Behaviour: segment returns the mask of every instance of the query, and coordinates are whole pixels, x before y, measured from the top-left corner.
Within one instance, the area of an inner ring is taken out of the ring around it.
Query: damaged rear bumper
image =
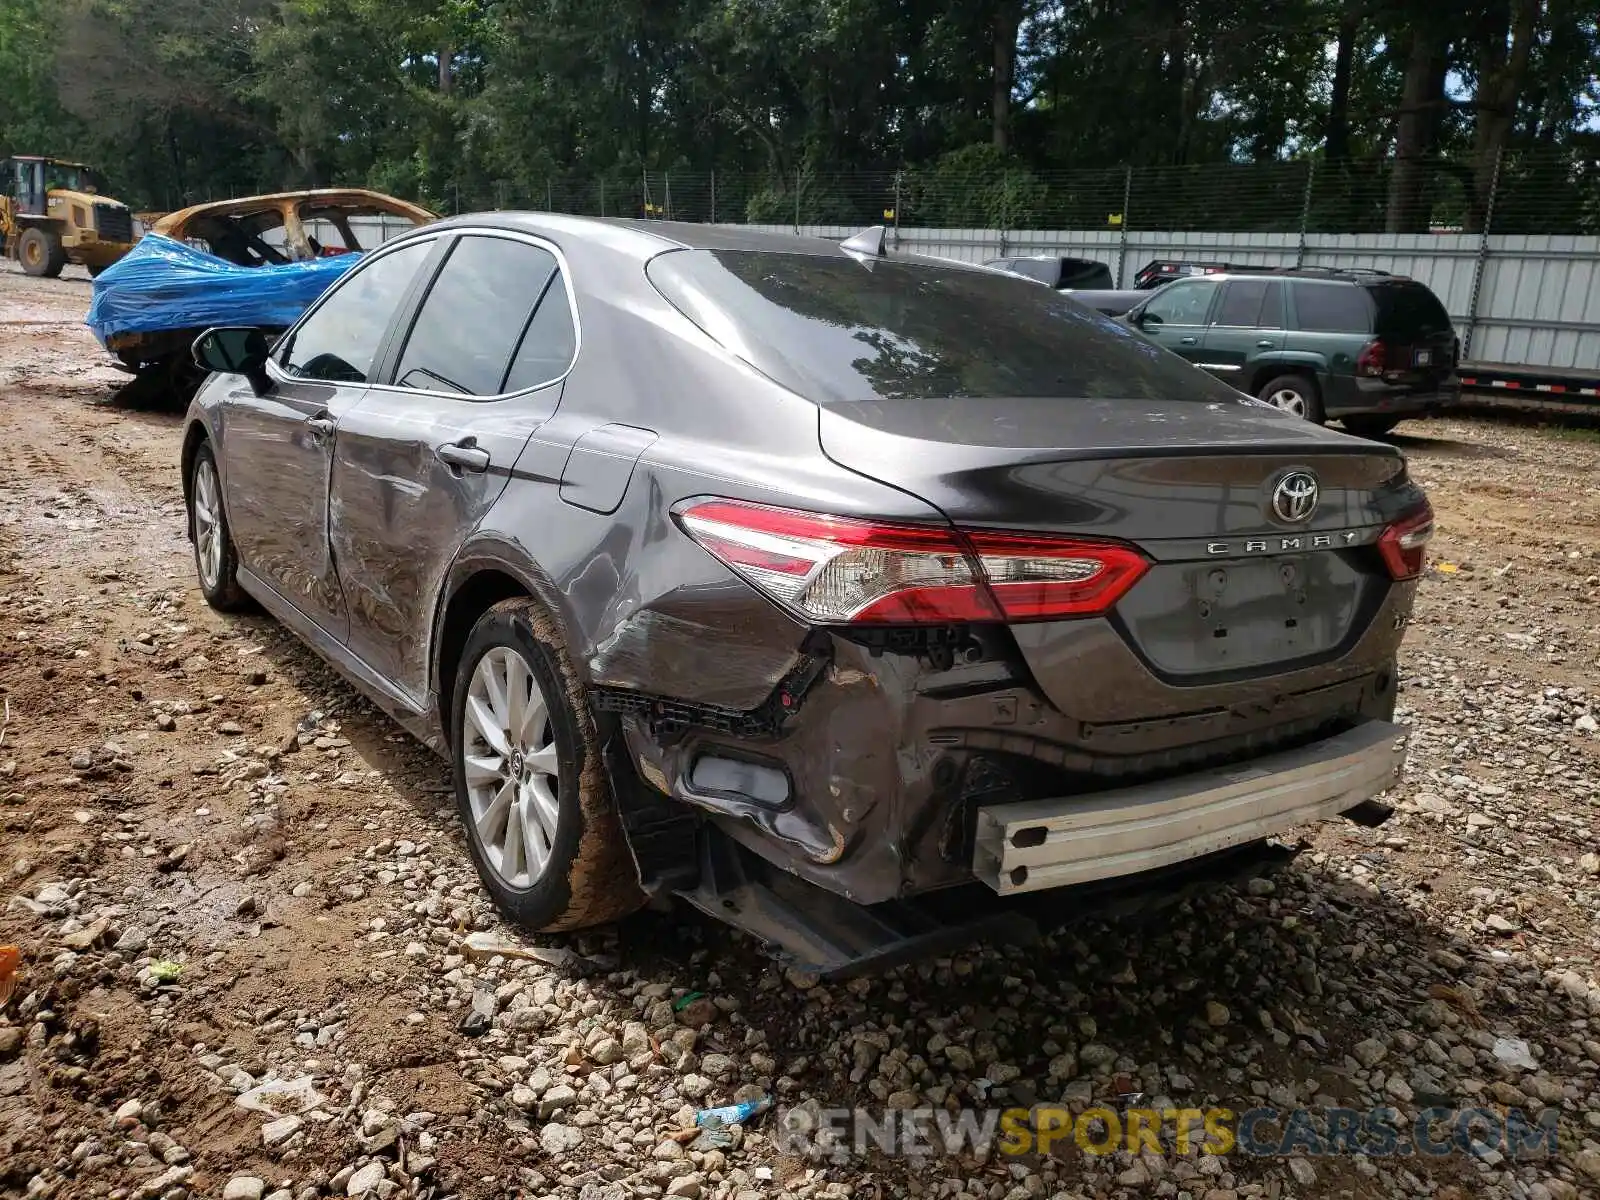
[[[973,861],[974,874],[1003,896],[1141,873],[1277,834],[1292,826],[1329,818],[1353,809],[1393,784],[1405,758],[1403,726],[1371,719],[1335,736],[1239,764],[1125,788],[1061,798],[990,805],[978,809]]]

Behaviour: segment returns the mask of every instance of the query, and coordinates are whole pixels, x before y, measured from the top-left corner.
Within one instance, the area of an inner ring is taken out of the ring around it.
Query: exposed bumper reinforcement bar
[[[1368,721],[1350,730],[1303,747],[1235,765],[1126,788],[1062,798],[987,806],[977,811],[974,873],[1002,896],[1037,891],[1143,872],[1277,834],[1292,826],[1330,818],[1355,807],[1393,784],[1405,756],[1403,727],[1386,721]]]

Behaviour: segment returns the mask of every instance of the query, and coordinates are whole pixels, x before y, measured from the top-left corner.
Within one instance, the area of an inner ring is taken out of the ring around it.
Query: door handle
[[[1260,339],[1255,344],[1257,348],[1268,349],[1274,347],[1275,343],[1269,339]]]
[[[324,441],[335,432],[336,422],[329,416],[317,416],[307,420],[305,426],[309,433],[312,441],[319,444]]]
[[[1198,338],[1194,336],[1185,336],[1180,339],[1180,345],[1194,345],[1198,344]]]
[[[461,442],[442,445],[436,449],[437,457],[443,462],[458,470],[477,472],[486,471],[490,464],[491,458],[489,452],[479,447],[470,438]]]

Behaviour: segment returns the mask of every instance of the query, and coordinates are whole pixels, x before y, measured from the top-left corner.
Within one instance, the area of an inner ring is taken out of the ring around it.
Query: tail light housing
[[[1388,526],[1379,537],[1378,547],[1389,573],[1396,581],[1414,579],[1422,573],[1426,547],[1432,537],[1434,528],[1434,514],[1430,504],[1425,501],[1422,508]]]
[[[1374,340],[1367,343],[1359,353],[1356,362],[1356,370],[1359,375],[1374,377],[1382,377],[1387,367],[1387,351],[1382,341]]]
[[[762,593],[814,623],[859,625],[1037,621],[1094,615],[1108,611],[1147,570],[1149,563],[1136,548],[1112,541],[897,524],[818,514],[733,500],[715,499],[692,503],[676,511],[677,520],[690,537]]]

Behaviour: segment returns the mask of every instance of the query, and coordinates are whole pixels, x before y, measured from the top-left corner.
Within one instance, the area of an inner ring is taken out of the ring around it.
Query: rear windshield
[[[1404,335],[1438,333],[1451,329],[1450,318],[1439,300],[1425,285],[1415,282],[1394,282],[1369,286],[1368,290],[1377,305],[1377,332],[1382,335]]]
[[[774,381],[821,404],[842,404],[880,399],[979,398],[1084,398],[1238,403],[1240,394],[1143,338],[1140,334],[1053,291],[1005,275],[937,264],[774,252],[686,250],[663,253],[650,262],[647,275],[665,297],[713,338]]]

